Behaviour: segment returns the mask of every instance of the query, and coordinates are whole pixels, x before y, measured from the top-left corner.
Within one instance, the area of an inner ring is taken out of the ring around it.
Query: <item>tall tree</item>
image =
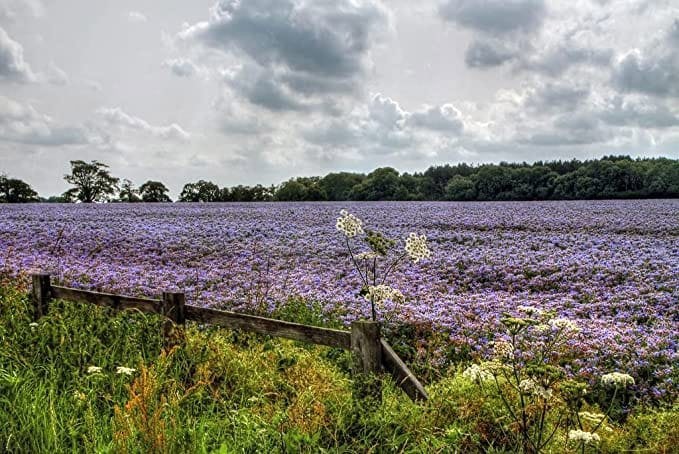
[[[211,182],[203,180],[200,180],[195,183],[189,183],[184,186],[180,194],[179,201],[182,202],[216,202],[220,200],[221,194],[220,188],[215,184]]]
[[[75,187],[67,191],[64,196],[72,200],[76,200],[86,203],[99,202],[108,200],[117,192],[119,179],[110,175],[109,168],[107,165],[95,160],[88,163],[81,160],[70,161],[71,167],[71,173],[64,176],[64,178],[67,182]]]
[[[38,200],[38,196],[37,192],[33,190],[29,184],[19,179],[9,178],[5,175],[0,175],[0,203],[23,203],[34,202]]]
[[[172,201],[168,195],[169,190],[162,182],[149,180],[140,186],[139,190],[141,195],[142,200],[145,202],[170,202]]]
[[[122,202],[132,203],[140,201],[139,195],[139,191],[135,188],[132,182],[128,179],[124,179],[121,185],[121,189],[119,195],[119,200]]]

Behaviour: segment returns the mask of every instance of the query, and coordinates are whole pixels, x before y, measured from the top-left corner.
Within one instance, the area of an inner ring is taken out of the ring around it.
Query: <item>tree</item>
[[[19,179],[9,178],[5,175],[0,175],[0,203],[23,203],[34,202],[38,200],[38,196],[37,192],[33,190],[29,184]]]
[[[446,200],[465,201],[474,200],[476,197],[476,192],[474,183],[470,178],[459,175],[454,175],[446,186]]]
[[[144,202],[151,202],[155,203],[160,202],[170,202],[172,201],[168,195],[169,190],[162,182],[149,180],[140,186],[139,190],[141,197]]]
[[[75,187],[68,190],[63,196],[73,201],[77,200],[86,203],[99,202],[108,200],[117,192],[119,179],[111,176],[107,165],[97,161],[91,161],[89,164],[81,160],[70,161],[71,167],[71,173],[64,176],[64,178],[67,182]]]
[[[122,202],[132,203],[140,201],[139,195],[139,191],[134,187],[132,182],[128,179],[124,179],[121,188],[119,195],[119,200]]]
[[[377,201],[380,200],[398,200],[400,191],[399,172],[390,167],[385,167],[376,169],[368,175],[364,181],[363,181],[352,190],[353,197],[357,200]]]
[[[319,182],[319,185],[326,194],[327,200],[336,201],[350,200],[353,187],[361,183],[365,178],[364,174],[344,172],[337,173],[331,173],[322,178]]]
[[[218,186],[214,183],[203,180],[200,180],[195,183],[189,183],[184,186],[180,194],[179,201],[182,202],[215,202],[220,201],[221,192]]]

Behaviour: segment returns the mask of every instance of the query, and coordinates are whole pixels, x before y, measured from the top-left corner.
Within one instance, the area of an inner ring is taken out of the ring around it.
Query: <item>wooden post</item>
[[[34,307],[34,320],[37,320],[41,317],[47,314],[49,301],[51,298],[51,288],[50,275],[45,273],[38,273],[36,274],[32,274],[32,296]]]
[[[381,369],[381,355],[382,353],[380,339],[380,323],[372,321],[360,320],[352,323],[351,328],[351,346],[355,361],[355,372],[360,373],[370,373],[377,374]]]
[[[357,399],[379,403],[381,400],[381,380],[378,375],[381,370],[382,358],[382,350],[380,340],[380,323],[372,321],[360,320],[352,323],[351,328],[351,349],[353,356],[353,377],[355,390],[354,395]]]
[[[186,317],[185,310],[185,293],[169,292],[163,292],[162,297],[161,313],[171,319],[174,323],[182,325],[185,324]]]
[[[163,332],[164,344],[166,348],[170,348],[183,342],[183,330],[176,330],[176,325],[184,325],[186,320],[185,303],[185,293],[163,292],[160,309],[161,314],[168,318],[163,324]]]

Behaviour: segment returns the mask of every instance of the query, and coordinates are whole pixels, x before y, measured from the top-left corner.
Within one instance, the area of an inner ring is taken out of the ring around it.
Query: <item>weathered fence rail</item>
[[[147,313],[156,313],[167,317],[177,324],[183,324],[188,321],[214,325],[230,329],[235,329],[349,350],[353,352],[355,359],[354,373],[379,373],[383,369],[391,374],[400,388],[413,400],[426,400],[428,396],[422,385],[386,341],[380,337],[380,323],[365,321],[352,322],[351,331],[346,331],[307,325],[250,315],[186,305],[184,294],[164,292],[161,299],[138,298],[52,285],[49,274],[33,274],[32,279],[32,294],[36,319],[48,313],[50,300],[57,299],[92,304],[121,310],[132,309]]]

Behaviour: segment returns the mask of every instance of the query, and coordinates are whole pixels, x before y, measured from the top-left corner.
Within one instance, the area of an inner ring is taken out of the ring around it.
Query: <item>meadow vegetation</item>
[[[522,442],[520,427],[510,412],[520,404],[511,388],[499,394],[472,372],[486,370],[488,365],[457,364],[440,371],[428,381],[429,401],[415,404],[385,378],[381,402],[357,398],[348,370],[350,362],[347,352],[191,324],[169,341],[161,336],[161,318],[132,312],[115,313],[111,310],[61,301],[51,302],[49,314],[35,322],[26,289],[13,280],[0,286],[0,450],[10,452],[377,452],[504,452],[531,451],[530,445]],[[569,436],[569,422],[556,416],[569,405],[567,400],[555,397],[541,423],[556,432],[541,452],[628,451],[671,453],[679,443],[679,410],[676,403],[669,402],[651,407],[638,403],[626,409],[624,416],[608,413],[595,441],[586,445]],[[306,323],[342,324],[319,313],[317,307],[293,300],[279,308],[276,316]],[[607,412],[590,399],[580,399],[577,411],[584,416]],[[401,346],[412,346],[412,338],[400,336]],[[398,337],[398,329],[388,335]],[[529,414],[534,408],[523,406]]]

